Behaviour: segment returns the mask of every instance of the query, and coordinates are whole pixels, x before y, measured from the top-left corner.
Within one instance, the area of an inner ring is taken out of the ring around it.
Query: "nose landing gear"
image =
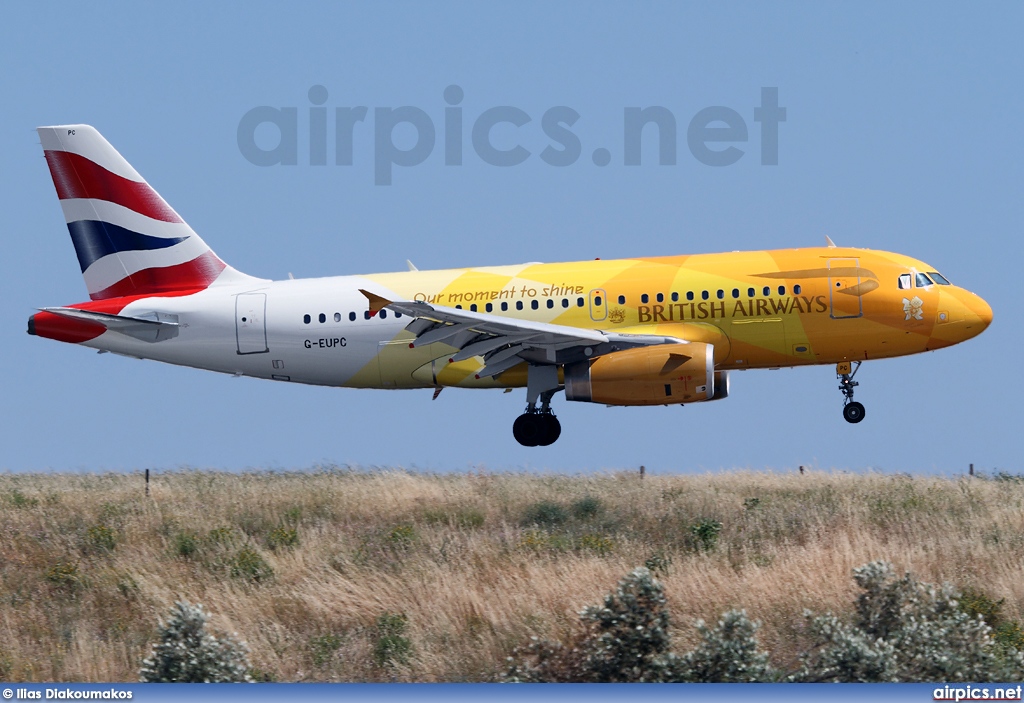
[[[862,403],[854,401],[854,388],[860,384],[853,380],[862,362],[854,361],[851,369],[851,362],[842,362],[836,365],[836,373],[840,380],[840,389],[845,398],[843,412],[844,419],[851,424],[859,423],[865,417],[865,409]]]

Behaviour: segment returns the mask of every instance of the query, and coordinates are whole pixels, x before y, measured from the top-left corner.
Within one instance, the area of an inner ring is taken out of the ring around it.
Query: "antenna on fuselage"
[[[827,234],[825,237],[827,244],[828,248],[836,248],[836,245]]]
[[[417,267],[409,260],[407,259],[406,263],[407,263],[409,272],[410,271],[418,271]]]

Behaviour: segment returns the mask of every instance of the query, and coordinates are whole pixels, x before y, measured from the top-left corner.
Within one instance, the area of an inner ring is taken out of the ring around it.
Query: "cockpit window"
[[[916,287],[925,287],[933,285],[932,281],[926,274],[922,273],[917,273],[915,279],[915,283]]]
[[[936,283],[940,285],[951,285],[949,281],[944,277],[937,272],[929,272],[928,274],[932,280]]]
[[[911,276],[908,272],[907,274],[900,274],[898,281],[898,289],[910,289],[912,284],[911,280]]]

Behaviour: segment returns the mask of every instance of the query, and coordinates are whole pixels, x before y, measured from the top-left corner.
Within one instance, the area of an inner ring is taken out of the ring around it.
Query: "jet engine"
[[[716,396],[713,345],[695,342],[683,344],[663,344],[620,351],[565,366],[564,381],[567,400],[625,406],[664,405],[702,401],[724,396]]]

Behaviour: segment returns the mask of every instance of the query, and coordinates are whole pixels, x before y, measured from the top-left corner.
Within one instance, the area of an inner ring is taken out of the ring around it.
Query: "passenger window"
[[[522,301],[517,301],[516,304],[516,309],[519,310],[523,310],[524,306]]]
[[[770,296],[771,291],[769,286],[765,286],[762,291],[763,295],[766,296]]]
[[[739,289],[734,288],[732,291],[732,297],[734,298],[738,298],[740,297],[740,293]]]
[[[551,298],[546,301],[547,308],[550,309],[554,307],[554,302]]]
[[[664,296],[662,293],[658,293],[656,297],[657,302],[662,303],[660,302],[664,302]]]
[[[562,301],[562,307],[564,308],[568,308],[570,304],[569,300],[567,298],[563,298]]]
[[[477,312],[477,306],[475,303],[470,305],[470,311],[475,312]]]
[[[506,302],[502,302],[501,305],[501,309],[503,312],[508,310],[508,303]]]
[[[917,273],[915,279],[915,283],[916,287],[926,287],[934,284],[930,279],[929,279],[927,275],[922,273]]]
[[[320,323],[325,323],[326,321],[326,316],[323,312],[318,315],[318,319]]]
[[[671,299],[673,302],[677,302],[679,300],[679,296],[678,292],[672,292],[671,295]]]
[[[487,303],[485,307],[486,312],[490,313],[493,309],[493,305],[491,303]]]
[[[907,273],[899,275],[898,282],[898,289],[907,289],[911,288],[911,274]]]
[[[394,314],[396,319],[403,317],[401,316],[403,315],[399,312],[395,312]]]
[[[703,290],[701,296],[703,300],[708,300],[709,298],[709,292],[705,290]]]
[[[577,300],[577,307],[581,308],[585,306],[585,299],[581,297],[580,296]]]
[[[387,317],[387,311],[386,309],[382,309],[379,311],[380,319],[386,319]]]
[[[364,312],[364,318],[365,320],[369,320],[371,319],[371,315],[369,311],[369,310],[365,311]]]
[[[785,286],[779,286],[778,289],[778,293],[780,296],[784,296],[786,294],[786,290]]]
[[[691,290],[686,293],[686,299],[690,301],[694,300],[694,294]]]
[[[334,315],[334,321],[336,322],[340,322],[342,318],[340,312],[336,312]]]
[[[720,299],[724,299],[724,290],[720,289],[717,292],[717,298]]]
[[[539,307],[539,302],[536,300],[532,300],[531,303],[531,308],[536,311]]]
[[[456,307],[456,309],[463,309],[463,306],[461,304],[457,304]]]
[[[623,305],[626,303],[626,298],[624,295],[620,295],[619,297],[618,295],[618,304]]]
[[[601,296],[596,296],[594,299],[594,305],[596,306],[600,306],[603,304],[603,300]]]
[[[940,285],[951,285],[949,281],[943,276],[936,272],[929,272],[930,278],[936,283]]]
[[[798,284],[794,286],[793,291],[795,295],[800,295],[802,290],[801,286]]]
[[[649,302],[649,297],[647,293],[641,295],[641,303],[646,304]]]
[[[303,316],[303,320],[304,324],[308,324],[311,322],[311,318],[309,314],[307,314]]]
[[[356,313],[354,312],[350,312],[349,315],[349,320],[351,321],[355,321],[356,319]]]
[[[749,298],[753,298],[755,295],[755,289],[753,288],[748,288],[747,294]]]

